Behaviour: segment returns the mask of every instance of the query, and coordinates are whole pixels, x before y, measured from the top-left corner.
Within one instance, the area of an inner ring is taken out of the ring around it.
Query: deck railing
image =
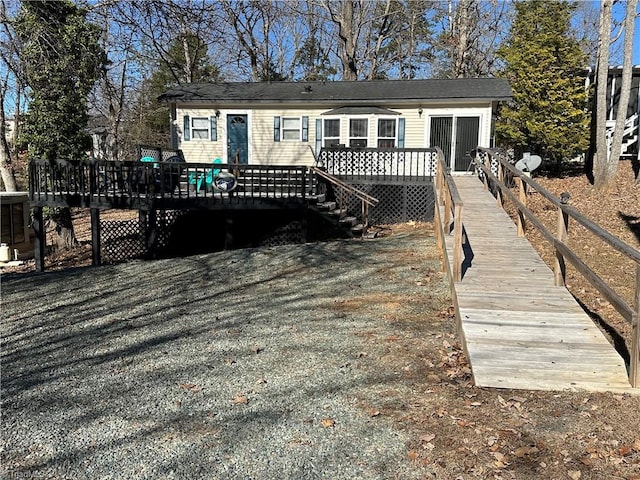
[[[29,181],[30,201],[35,204],[57,206],[88,207],[138,205],[153,202],[206,201],[214,203],[266,199],[278,199],[297,198],[304,200],[312,185],[305,166],[271,166],[263,165],[186,163],[175,157],[161,162],[145,161],[54,161],[34,160],[29,163]],[[233,173],[235,180],[235,189],[228,191],[219,187],[224,185],[215,181],[221,172]]]
[[[358,180],[383,180],[406,179],[430,177],[435,174],[436,166],[436,150],[432,148],[386,148],[380,149],[372,148],[325,147],[320,150],[317,160],[318,164],[329,174],[343,178],[347,178],[351,181]]]
[[[453,234],[453,251],[452,272],[449,273],[453,282],[460,282],[462,278],[462,265],[464,260],[463,251],[463,203],[446,163],[443,152],[437,148],[437,166],[434,186],[436,199],[434,217],[437,245],[443,256],[443,268],[448,266],[446,247],[444,236]],[[444,205],[444,218],[441,218],[440,209]]]
[[[566,261],[572,264],[576,271],[584,277],[613,307],[632,327],[632,337],[629,370],[630,383],[635,388],[640,388],[640,252],[605,230],[571,206],[567,204],[569,197],[565,194],[559,199],[537,182],[514,167],[497,150],[478,147],[475,162],[477,167],[483,174],[486,187],[495,189],[498,204],[504,207],[504,197],[508,198],[517,210],[518,235],[524,236],[527,222],[535,226],[543,237],[555,250],[554,274],[556,286],[564,286],[566,278]],[[590,267],[568,244],[569,219],[572,219],[625,257],[632,261],[635,266],[635,287],[634,304],[630,304]],[[527,188],[533,189],[557,209],[557,230],[554,235],[543,223],[527,206]],[[518,194],[514,193],[505,182],[504,178],[513,178]],[[491,165],[497,164],[498,172],[497,177],[491,170]]]
[[[362,232],[364,233],[368,226],[368,214],[370,206],[375,206],[379,201],[375,198],[332,175],[327,173],[320,168],[311,166],[310,171],[317,176],[327,182],[333,187],[336,199],[338,209],[341,216],[345,215],[349,204],[351,195],[361,201],[361,212]]]

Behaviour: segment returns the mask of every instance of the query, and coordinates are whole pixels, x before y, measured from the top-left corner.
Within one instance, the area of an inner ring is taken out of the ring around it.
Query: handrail
[[[437,247],[443,252],[443,266],[449,265],[446,254],[446,246],[444,241],[445,229],[446,225],[446,235],[451,234],[451,223],[453,220],[453,262],[451,275],[453,283],[460,282],[462,278],[463,248],[463,225],[462,221],[463,209],[463,203],[454,181],[445,163],[444,155],[440,148],[436,148],[436,180],[434,185],[436,197],[434,219],[436,226]],[[444,223],[440,216],[440,207],[444,205]],[[453,218],[450,217],[453,212]]]
[[[525,218],[538,229],[546,241],[552,245],[555,251],[556,259],[554,267],[555,285],[565,286],[566,274],[565,261],[569,261],[574,267],[615,309],[633,327],[629,377],[631,385],[640,389],[640,252],[607,231],[566,203],[567,199],[559,199],[552,194],[537,182],[521,172],[498,155],[495,150],[478,147],[475,164],[477,169],[482,172],[486,187],[490,181],[497,189],[496,194],[498,202],[502,205],[502,194],[508,197],[518,211],[518,234],[523,237],[525,230]],[[567,245],[569,218],[573,219],[589,231],[634,262],[636,266],[636,284],[635,305],[631,306]],[[546,199],[558,208],[557,234],[552,234],[526,205],[526,185],[530,186]],[[520,194],[518,198],[503,181],[505,170],[512,174],[517,184]],[[491,169],[492,160],[497,163],[498,177],[495,176]],[[478,160],[482,155],[484,162]]]
[[[309,171],[319,176],[338,188],[339,192],[338,200],[339,204],[338,207],[341,212],[346,209],[343,208],[348,201],[348,196],[349,194],[353,195],[361,201],[362,222],[363,226],[363,233],[365,232],[368,225],[368,207],[377,205],[379,202],[378,198],[373,197],[349,184],[330,174],[318,167],[313,166],[309,167]],[[347,198],[344,197],[346,193]]]

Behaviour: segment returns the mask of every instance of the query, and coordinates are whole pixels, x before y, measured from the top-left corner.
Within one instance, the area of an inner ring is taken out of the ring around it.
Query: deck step
[[[307,194],[306,198],[309,203],[309,204],[318,206],[319,205],[325,202],[326,198],[325,194]]]
[[[357,218],[352,216],[345,216],[347,217],[340,218],[339,223],[343,226],[347,226],[352,227],[356,225],[357,223]]]
[[[337,205],[335,201],[323,201],[325,202],[320,202],[316,205],[319,210],[326,211],[332,211],[336,209]]]
[[[365,229],[365,227],[363,223],[357,223],[351,227],[351,230],[354,235],[359,235],[363,233]]]
[[[333,209],[328,212],[330,216],[337,217],[341,217],[348,212],[347,211],[346,209]]]

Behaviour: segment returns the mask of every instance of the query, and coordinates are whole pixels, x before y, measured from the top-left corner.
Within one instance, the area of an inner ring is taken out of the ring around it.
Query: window
[[[298,141],[309,142],[309,116],[295,117],[282,117],[276,116],[274,119],[274,142],[287,141]]]
[[[324,137],[323,141],[325,147],[331,147],[340,144],[340,119],[324,119]]]
[[[206,140],[217,141],[217,116],[205,117],[196,117],[192,118],[188,115],[183,116],[183,141],[198,140]]]
[[[358,147],[362,148],[367,147],[368,129],[368,119],[350,119],[349,128],[349,147]]]
[[[22,203],[15,204],[2,204],[0,220],[2,224],[2,242],[10,244],[19,243],[26,241],[25,232],[23,222],[24,222],[23,213],[24,212]]]
[[[193,117],[192,120],[192,140],[209,140],[209,133],[210,119],[207,117]]]
[[[282,140],[300,140],[301,136],[301,121],[300,117],[282,117]]]
[[[396,146],[396,119],[384,119],[382,118],[378,120],[378,137],[377,144],[378,148],[392,148]]]

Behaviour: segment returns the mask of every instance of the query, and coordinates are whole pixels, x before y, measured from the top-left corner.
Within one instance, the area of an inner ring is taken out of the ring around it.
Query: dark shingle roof
[[[475,100],[508,100],[513,96],[507,80],[496,78],[465,78],[463,79],[439,79],[417,80],[312,82],[270,82],[184,84],[169,91],[159,97],[161,101],[181,103],[195,103],[206,104],[217,103],[270,104],[288,103],[319,104],[352,104],[367,105],[391,103],[396,104],[420,101]]]

